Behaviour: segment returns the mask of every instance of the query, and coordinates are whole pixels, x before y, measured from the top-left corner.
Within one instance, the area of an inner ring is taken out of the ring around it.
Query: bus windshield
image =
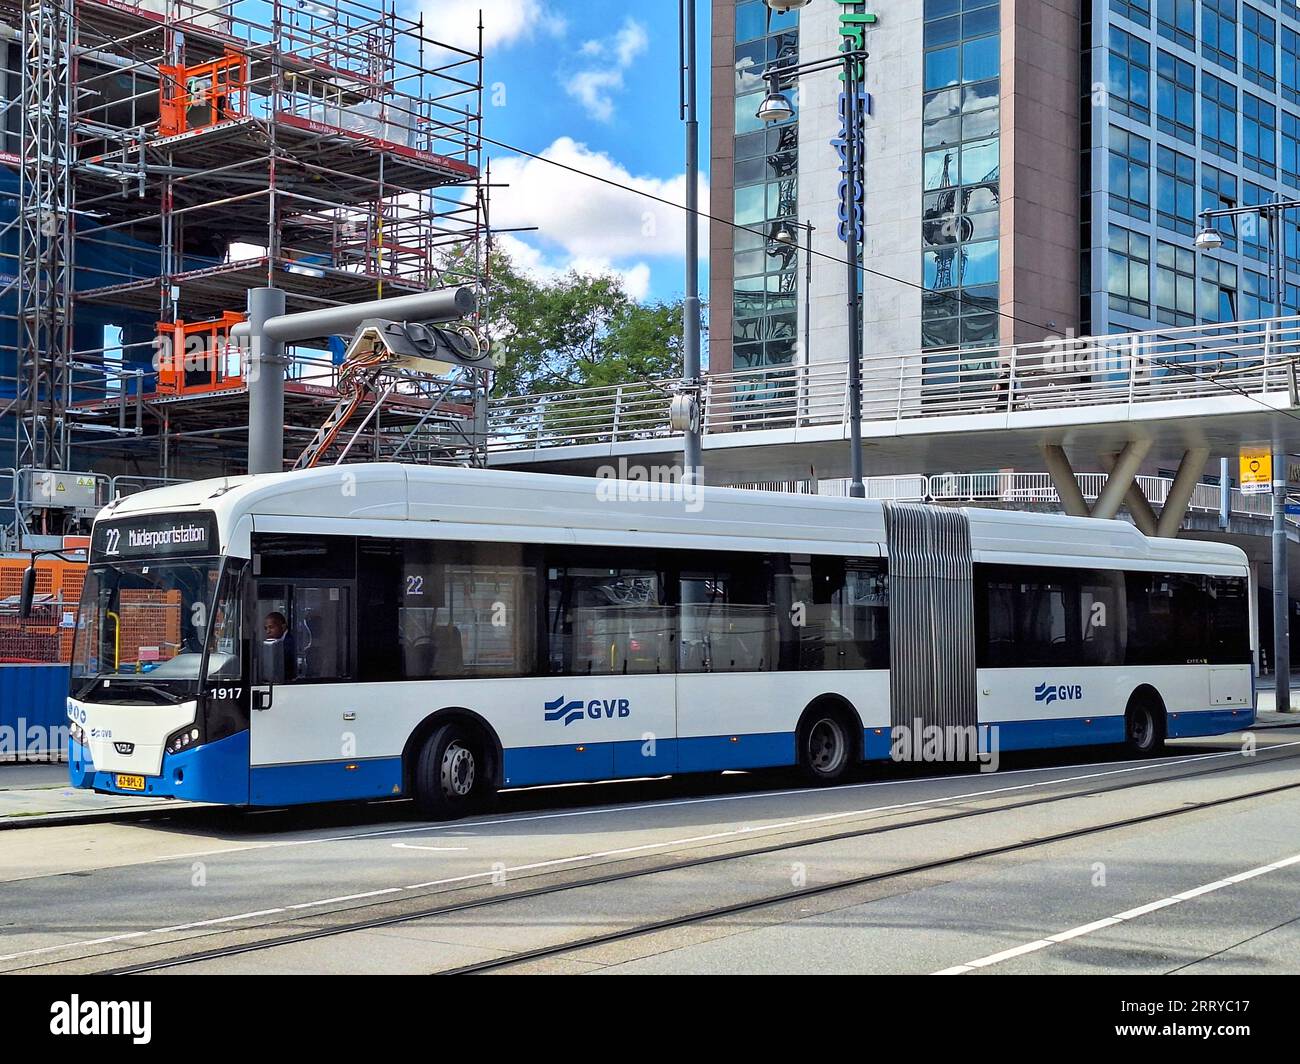
[[[197,696],[205,646],[211,633],[214,651],[208,670],[219,675],[237,668],[237,598],[216,596],[222,561],[216,557],[154,562],[141,561],[93,565],[87,572],[78,618],[72,665],[72,692],[74,697],[105,701],[146,701],[154,704],[187,700]]]

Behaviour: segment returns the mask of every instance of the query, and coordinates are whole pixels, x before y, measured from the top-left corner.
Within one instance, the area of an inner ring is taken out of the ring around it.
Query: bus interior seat
[[[403,647],[404,664],[404,675],[409,678],[422,678],[432,676],[435,659],[435,643],[432,637],[423,637],[410,644]]]
[[[439,676],[460,676],[464,670],[464,652],[461,632],[453,623],[435,628],[433,640],[434,662]]]

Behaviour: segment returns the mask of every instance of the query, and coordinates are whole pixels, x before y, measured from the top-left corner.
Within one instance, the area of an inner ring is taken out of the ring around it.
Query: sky
[[[684,196],[684,125],[679,121],[677,68],[679,59],[677,3],[667,0],[632,6],[595,0],[421,0],[428,36],[470,48],[476,47],[479,10],[483,13],[485,64],[484,135],[681,204]],[[489,144],[493,186],[491,206],[493,228],[536,227],[536,231],[501,235],[499,243],[521,267],[544,279],[571,269],[590,274],[618,274],[633,297],[646,301],[680,299],[684,289],[685,213]],[[708,48],[708,0],[699,0],[700,113],[702,166],[701,205],[707,210]],[[707,255],[707,224],[701,234],[702,251]]]

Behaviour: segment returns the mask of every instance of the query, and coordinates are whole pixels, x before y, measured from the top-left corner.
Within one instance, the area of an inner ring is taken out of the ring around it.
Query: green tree
[[[519,271],[504,253],[494,253],[484,320],[500,365],[493,393],[498,396],[519,396],[637,382],[681,373],[682,301],[641,305],[631,298],[619,278],[584,276],[572,271],[552,281],[539,281]]]

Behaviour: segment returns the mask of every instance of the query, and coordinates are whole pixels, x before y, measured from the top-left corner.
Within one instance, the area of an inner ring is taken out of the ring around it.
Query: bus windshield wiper
[[[184,696],[176,694],[154,684],[136,682],[130,678],[124,678],[114,674],[100,674],[88,686],[83,687],[78,697],[82,699],[89,699],[100,686],[102,681],[110,681],[117,686],[115,690],[127,696],[139,693],[149,693],[160,697],[168,704],[177,704],[184,700]],[[110,693],[114,692],[114,685],[107,688]],[[118,700],[115,694],[114,701]]]

